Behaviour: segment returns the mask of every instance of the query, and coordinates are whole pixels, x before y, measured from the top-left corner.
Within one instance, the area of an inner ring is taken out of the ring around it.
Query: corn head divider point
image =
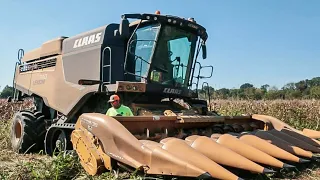
[[[320,132],[308,129],[297,130],[274,117],[258,114],[238,116],[222,116],[210,108],[210,92],[205,81],[201,88],[206,91],[208,99],[204,100],[198,97],[199,82],[212,76],[213,66],[202,66],[198,56],[202,51],[202,58],[206,59],[206,41],[208,37],[206,30],[192,18],[187,19],[174,16],[162,15],[158,11],[154,14],[124,14],[119,24],[114,23],[71,37],[60,37],[46,42],[40,47],[25,53],[21,48],[18,53],[13,82],[14,92],[9,101],[16,102],[32,99],[34,108],[17,111],[13,117],[11,133],[12,147],[18,153],[43,151],[50,155],[68,150],[75,150],[79,157],[81,164],[88,174],[95,175],[118,168],[122,168],[131,171],[137,170],[145,174],[208,179],[214,178],[219,179],[240,180],[237,170],[245,171],[249,174],[265,174],[274,173],[281,169],[294,169],[295,165],[317,160],[317,155],[320,151],[320,142],[315,138],[320,138]],[[126,116],[124,112],[110,116],[106,114],[115,99],[131,109],[133,116]],[[211,69],[211,75],[203,75],[203,69]],[[128,18],[138,20],[129,23]]]

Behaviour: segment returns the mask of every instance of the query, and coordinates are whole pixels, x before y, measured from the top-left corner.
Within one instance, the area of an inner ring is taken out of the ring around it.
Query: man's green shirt
[[[119,114],[123,116],[133,116],[133,114],[130,108],[124,105],[122,105],[117,109],[116,109],[113,107],[109,108],[106,114],[106,115],[111,116],[117,116]]]

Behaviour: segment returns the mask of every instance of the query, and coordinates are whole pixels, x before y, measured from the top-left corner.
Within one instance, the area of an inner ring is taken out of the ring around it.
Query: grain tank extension
[[[210,95],[208,101],[198,98],[199,86],[203,88],[208,84],[202,81],[212,76],[213,66],[202,66],[199,58],[206,59],[206,41],[208,37],[206,30],[192,18],[187,19],[174,16],[162,15],[158,12],[154,14],[122,14],[120,23],[113,23],[70,37],[60,37],[43,43],[40,47],[25,53],[19,49],[19,60],[16,64],[13,83],[15,91],[10,101],[15,102],[32,99],[35,107],[16,112],[13,118],[11,132],[12,148],[19,153],[44,151],[50,155],[67,150],[75,150],[79,156],[82,166],[91,176],[120,167],[130,171],[136,169],[149,175],[167,175],[181,177],[195,177],[199,179],[241,179],[237,170],[255,174],[272,173],[283,168],[291,168],[298,163],[306,163],[317,158],[316,154],[320,152],[319,132],[307,129],[299,131],[273,117],[255,114],[244,116],[222,116],[210,109]],[[119,95],[123,104],[130,107],[135,116],[109,116],[105,115],[110,105],[107,101],[112,94]],[[205,68],[210,75],[203,74]],[[130,23],[128,19],[137,19]]]

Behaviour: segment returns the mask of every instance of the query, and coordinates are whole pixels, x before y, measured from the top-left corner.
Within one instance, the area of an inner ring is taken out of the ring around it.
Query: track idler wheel
[[[45,139],[45,152],[50,155],[59,154],[60,152],[64,152],[72,149],[72,145],[70,141],[70,138],[71,130],[67,129],[63,129],[54,127],[51,127],[47,132]]]

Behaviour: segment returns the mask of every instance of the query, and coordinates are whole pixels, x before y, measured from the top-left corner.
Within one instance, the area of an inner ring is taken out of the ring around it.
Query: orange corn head
[[[316,140],[306,136],[301,132],[272,117],[259,115],[234,117],[214,116],[195,117],[191,116],[161,116],[111,117],[97,113],[88,113],[80,116],[72,133],[71,138],[72,143],[80,158],[82,165],[87,172],[92,175],[98,174],[106,170],[110,170],[117,166],[126,167],[126,169],[137,170],[150,175],[169,175],[185,177],[195,177],[199,179],[241,179],[234,170],[232,172],[229,168],[244,170],[250,173],[271,173],[276,172],[268,167],[275,169],[295,167],[291,163],[305,163],[310,161],[319,150],[319,145]]]

